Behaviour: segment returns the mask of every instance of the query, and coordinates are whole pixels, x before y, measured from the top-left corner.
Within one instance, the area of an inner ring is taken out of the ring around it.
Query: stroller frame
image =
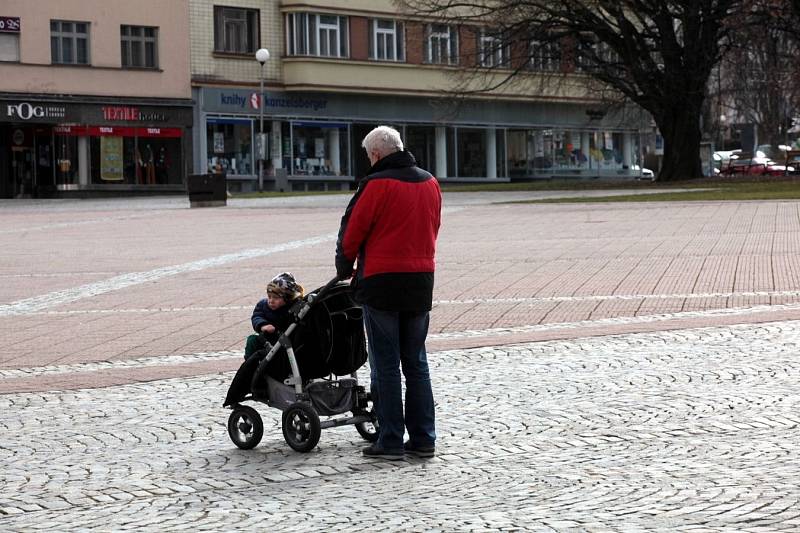
[[[275,345],[266,344],[266,354],[260,362],[252,378],[250,392],[238,401],[229,405],[232,410],[227,425],[229,435],[233,443],[241,449],[251,449],[257,446],[263,436],[263,422],[258,412],[251,406],[241,404],[246,401],[263,403],[270,407],[282,410],[282,430],[284,438],[291,448],[299,452],[309,452],[318,444],[322,429],[347,425],[355,425],[357,431],[367,442],[375,442],[378,437],[377,417],[370,407],[371,395],[357,381],[357,370],[351,373],[349,378],[333,378],[333,373],[329,377],[306,382],[301,375],[291,338],[297,326],[310,311],[315,303],[334,287],[346,285],[337,278],[331,280],[324,286],[308,295],[294,312],[297,318],[279,337]],[[283,347],[292,373],[284,379],[282,385],[287,387],[278,394],[269,395],[269,387],[281,386],[280,382],[266,375],[267,364],[277,355]],[[328,408],[321,397],[329,393],[342,396],[336,407]],[[337,416],[351,411],[351,416]],[[261,384],[267,379],[266,390]],[[321,421],[320,414],[327,418]],[[339,394],[333,391],[340,388]]]

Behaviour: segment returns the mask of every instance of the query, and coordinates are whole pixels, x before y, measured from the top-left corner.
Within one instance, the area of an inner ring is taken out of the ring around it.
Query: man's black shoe
[[[376,458],[380,458],[395,461],[404,459],[404,455],[403,451],[394,451],[384,450],[377,447],[374,443],[370,446],[362,449],[362,453],[365,457]]]
[[[431,458],[435,456],[435,446],[417,446],[413,445],[409,440],[404,443],[404,450],[405,454],[416,457],[421,458]]]

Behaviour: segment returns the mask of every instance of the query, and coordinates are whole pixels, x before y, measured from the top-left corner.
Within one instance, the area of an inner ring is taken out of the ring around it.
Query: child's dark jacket
[[[291,324],[291,317],[289,313],[290,305],[287,304],[275,310],[269,309],[267,297],[257,303],[254,309],[251,319],[253,328],[256,333],[260,333],[263,326],[269,324],[273,325],[278,331],[283,331]]]

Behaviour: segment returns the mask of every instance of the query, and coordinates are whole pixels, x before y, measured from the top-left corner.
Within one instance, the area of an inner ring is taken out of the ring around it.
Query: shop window
[[[287,55],[307,55],[325,57],[349,57],[348,17],[332,15],[307,13],[289,13],[286,17]]]
[[[260,44],[259,25],[259,10],[231,7],[214,6],[214,52],[241,54],[247,54],[254,53]]]
[[[0,61],[15,62],[20,62],[20,47],[19,43],[20,21],[19,17],[0,17]]]
[[[508,46],[504,41],[501,35],[484,30],[478,35],[479,66],[487,68],[503,67],[506,66],[510,55]]]
[[[158,28],[152,27],[122,25],[120,30],[121,36],[121,65],[125,68],[143,68],[158,69],[157,38]]]
[[[623,139],[621,133],[607,132],[595,132],[590,138],[590,147],[589,154],[593,168],[603,171],[617,170],[623,168]]]
[[[90,23],[86,22],[80,22],[51,20],[50,24],[51,34],[51,62],[57,64],[77,64],[88,65],[90,61],[89,52],[89,29]]]
[[[258,167],[254,164],[252,146],[253,142],[252,133],[252,121],[245,119],[207,119],[207,162],[209,171],[223,173],[230,175],[255,175]]]
[[[418,165],[432,173],[436,173],[436,159],[435,126],[406,126],[405,144],[406,149],[412,153],[417,161]]]
[[[426,59],[428,63],[437,64],[449,64],[453,65],[458,63],[458,42],[457,27],[449,25],[431,24],[426,27]]]
[[[126,135],[94,135],[90,137],[90,174],[92,184],[119,185],[181,185],[182,163],[181,138],[177,130],[173,135],[163,137],[125,134]],[[168,131],[163,128],[159,131]]]
[[[404,32],[403,23],[394,20],[382,19],[371,19],[369,22],[369,57],[374,60],[387,61],[404,61]]]
[[[292,123],[292,130],[292,174],[299,175],[349,176],[348,153],[349,155],[348,129],[346,124],[328,123]]]
[[[55,155],[55,177],[57,185],[72,185],[78,183],[78,137],[70,135],[59,135],[57,132],[54,138],[55,144],[54,157]]]
[[[459,128],[457,132],[457,143],[458,175],[462,177],[485,177],[487,174],[486,147],[486,131],[482,129],[477,129]]]

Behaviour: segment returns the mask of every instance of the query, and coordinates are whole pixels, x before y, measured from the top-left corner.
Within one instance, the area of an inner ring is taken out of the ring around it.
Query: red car
[[[794,167],[779,164],[766,157],[760,156],[753,157],[752,155],[743,153],[733,153],[730,158],[727,165],[725,165],[720,169],[720,173],[724,175],[737,175],[742,174],[757,175],[782,176],[795,171]]]

